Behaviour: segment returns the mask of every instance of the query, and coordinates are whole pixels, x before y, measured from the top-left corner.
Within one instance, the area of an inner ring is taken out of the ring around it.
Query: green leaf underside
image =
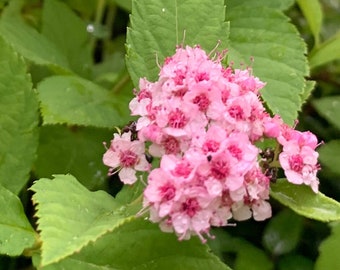
[[[272,254],[277,256],[288,253],[294,249],[297,245],[300,239],[303,228],[303,218],[300,216],[289,210],[284,210],[270,220],[268,225],[266,227],[263,236],[263,244]],[[291,228],[288,231],[287,228]]]
[[[42,34],[49,40],[56,45],[59,51],[63,53],[66,57],[72,70],[85,77],[89,77],[89,71],[92,64],[92,59],[90,46],[90,36],[87,32],[85,22],[78,17],[67,5],[59,1],[54,0],[44,1],[42,17]]]
[[[35,193],[33,196],[33,201],[36,205],[38,221],[38,230],[41,231],[42,251],[42,257],[41,264],[46,265],[57,262],[79,251],[91,241],[95,241],[101,236],[110,231],[114,230],[132,218],[125,215],[125,208],[115,202],[111,196],[102,191],[90,192],[83,186],[71,175],[56,175],[53,180],[43,178],[35,182],[31,188]]]
[[[111,270],[115,269],[124,270],[150,270],[154,269],[171,270],[186,270],[190,269],[201,270],[212,269],[217,270],[222,269],[226,270],[230,269],[208,250],[207,246],[202,244],[197,237],[187,241],[178,241],[176,236],[172,233],[165,233],[161,231],[157,225],[141,219],[137,219],[122,226],[113,232],[105,235],[99,239],[95,243],[91,243],[78,253],[56,264],[42,268],[42,270],[73,269],[91,270],[100,269]]]
[[[68,61],[64,55],[57,49],[55,45],[46,38],[24,22],[20,16],[22,1],[11,1],[9,6],[4,11],[1,16],[0,25],[0,35],[4,37],[8,43],[12,45],[15,50],[27,59],[39,65],[45,65],[56,71],[64,73],[70,73]]]
[[[320,154],[319,159],[322,165],[322,166],[326,166],[328,168],[333,172],[340,175],[339,157],[340,149],[340,140],[334,140],[332,141],[325,143],[327,144],[321,145],[319,149],[318,147],[319,156]]]
[[[313,50],[309,56],[310,67],[313,68],[320,66],[337,59],[340,59],[340,33],[338,33],[328,40],[323,43],[318,47],[314,50]]]
[[[340,222],[339,222],[332,224],[332,233],[326,240],[322,242],[319,248],[320,255],[319,256],[316,262],[315,266],[315,270],[338,269],[340,265],[339,262],[340,239]]]
[[[332,124],[339,129],[340,129],[340,95],[336,96],[330,96],[318,99],[313,100],[313,104],[320,115],[322,116],[328,121]]]
[[[157,59],[161,65],[165,57],[173,55],[177,45],[183,44],[193,46],[198,44],[209,53],[221,40],[220,48],[226,48],[227,44],[228,30],[228,23],[225,22],[225,14],[224,1],[220,0],[177,0],[173,1],[161,0],[157,1],[139,0],[132,3],[131,28],[128,28],[127,35],[127,54],[126,61],[129,73],[135,86],[137,87],[139,79],[145,77],[151,81],[156,81],[159,70],[157,63]]]
[[[24,212],[23,207],[18,197],[0,185],[0,209],[1,207],[0,216],[0,254],[4,254],[10,256],[18,256],[22,253],[24,249],[32,246],[35,240],[35,233],[32,227],[26,217]]]
[[[302,103],[301,99],[305,84],[304,76],[309,74],[306,57],[303,55],[306,51],[306,46],[293,25],[288,22],[288,18],[281,12],[269,7],[266,0],[250,0],[245,1],[233,0],[228,2],[227,19],[230,23],[230,51],[228,60],[234,61],[236,65],[243,63],[250,64],[250,56],[255,58],[253,65],[254,74],[267,84],[261,92],[264,100],[274,114],[279,114],[287,124],[292,124],[297,117],[297,112],[300,110]],[[256,12],[252,4],[254,1],[257,5]]]
[[[103,88],[87,80],[74,76],[52,76],[41,82],[38,86],[39,97],[41,104],[41,110],[44,124],[61,124],[65,123],[71,125],[79,125],[112,128],[115,126],[126,124],[130,118],[128,107],[128,103],[130,99],[130,95],[122,93],[120,94],[114,94]]]
[[[16,194],[22,189],[28,179],[30,169],[35,158],[35,154],[38,144],[38,104],[36,96],[33,91],[30,78],[26,73],[26,66],[23,60],[0,38],[0,133],[0,184]]]
[[[35,173],[40,178],[50,177],[54,174],[64,174],[69,173],[76,177],[84,186],[91,190],[101,189],[105,187],[108,169],[102,162],[102,157],[105,151],[105,147],[101,143],[105,141],[109,142],[112,137],[112,132],[105,129],[91,128],[68,128],[64,126],[55,125],[51,126],[42,126],[40,132],[40,141],[38,149],[38,156],[35,165]]]
[[[335,221],[340,220],[340,203],[326,196],[320,192],[316,194],[312,191],[310,187],[305,185],[295,185],[290,183],[285,179],[279,179],[276,183],[271,185],[270,195],[275,199],[284,205],[288,207],[297,213],[308,218],[318,220],[324,222]]]

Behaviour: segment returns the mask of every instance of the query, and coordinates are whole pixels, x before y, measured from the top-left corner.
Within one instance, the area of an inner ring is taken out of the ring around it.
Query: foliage
[[[0,269],[165,269],[313,269],[336,269],[338,261],[340,208],[339,161],[340,141],[338,136],[340,127],[339,109],[340,37],[338,30],[340,7],[328,0],[298,1],[232,0],[176,0],[172,1],[158,0],[92,0],[88,1],[68,0],[12,0],[0,2],[0,207]],[[258,223],[251,221],[213,231],[215,238],[203,245],[196,237],[188,241],[178,241],[174,235],[161,232],[157,226],[137,216],[142,207],[143,182],[122,188],[115,176],[108,177],[101,158],[106,149],[101,142],[108,142],[116,128],[122,128],[131,120],[128,105],[140,77],[156,80],[160,65],[181,44],[200,45],[207,51],[229,49],[225,62],[252,66],[254,74],[267,83],[262,93],[266,107],[274,114],[279,113],[290,126],[299,115],[299,129],[312,131],[325,142],[319,147],[320,161],[323,168],[319,176],[321,192],[315,195],[307,186],[293,186],[283,179],[271,184],[271,193],[274,215],[270,221]]]

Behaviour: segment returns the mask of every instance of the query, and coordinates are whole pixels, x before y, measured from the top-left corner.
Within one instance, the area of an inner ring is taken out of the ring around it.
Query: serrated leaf
[[[319,42],[319,37],[322,25],[323,16],[322,12],[322,8],[320,3],[319,0],[307,0],[309,1],[303,0],[297,0],[297,4],[298,4],[307,21],[315,40],[315,46],[318,46]]]
[[[173,1],[161,0],[149,1],[151,0],[135,0],[132,4],[131,26],[127,32],[127,54],[126,61],[128,70],[135,86],[138,86],[139,78],[145,77],[151,81],[156,80],[159,71],[156,60],[161,64],[164,58],[175,53],[176,45],[183,44],[194,46],[193,45],[200,44],[202,48],[209,52],[216,46],[219,40],[221,40],[220,48],[226,48],[228,33],[228,23],[225,22],[225,8],[223,0],[177,0]]]
[[[328,96],[323,98],[315,99],[312,102],[312,103],[319,114],[332,124],[339,129],[340,129],[340,96]]]
[[[71,269],[94,270],[102,269],[109,270],[140,270],[144,269],[153,270],[186,270],[190,269],[201,270],[212,269],[217,270],[221,269],[226,270],[230,269],[208,250],[208,247],[200,242],[198,238],[187,241],[178,241],[176,236],[172,234],[161,232],[158,225],[139,219],[128,223],[111,233],[105,235],[94,243],[90,244],[79,253],[72,256],[57,264],[52,265],[41,269],[44,270]]]
[[[326,196],[319,191],[316,195],[309,186],[301,185],[295,185],[290,183],[285,179],[278,179],[277,183],[271,185],[270,195],[284,205],[288,207],[297,213],[308,218],[318,220],[324,222],[335,221],[340,220],[340,203]]]
[[[340,175],[340,168],[339,163],[340,165],[340,159],[339,155],[340,151],[340,140],[332,140],[334,141],[330,141],[325,144],[321,145],[318,149],[319,155],[320,153],[319,159],[323,167],[324,166],[325,166],[333,172]]]
[[[303,218],[297,215],[293,212],[289,210],[284,210],[278,214],[271,219],[267,225],[264,231],[263,236],[263,245],[275,256],[277,256],[288,253],[294,249],[295,249],[300,239],[303,228]]]
[[[55,174],[65,174],[69,173],[76,177],[86,187],[91,190],[96,190],[105,188],[108,169],[102,162],[102,157],[106,149],[101,142],[109,142],[112,137],[112,132],[105,129],[78,127],[80,128],[69,128],[65,126],[48,126],[41,127],[40,134],[40,141],[37,154],[38,156],[35,165],[35,174],[40,178],[48,178]]]
[[[305,85],[304,76],[309,75],[307,60],[304,54],[306,53],[306,46],[295,27],[290,23],[288,18],[280,11],[271,7],[270,2],[278,2],[280,1],[252,0],[228,0],[227,20],[230,21],[230,51],[228,60],[233,61],[237,64],[242,63],[250,64],[250,58],[254,57],[254,61],[253,65],[254,74],[267,84],[261,92],[264,100],[272,112],[280,115],[286,123],[292,124],[297,117],[297,113],[300,109],[302,104],[300,96],[303,92]],[[257,9],[253,8],[256,3]]]
[[[38,84],[38,90],[43,120],[43,124],[61,124],[65,123],[71,125],[79,125],[111,128],[117,126],[126,124],[130,119],[128,104],[132,96],[132,89],[130,93],[113,93],[87,80],[74,76],[52,76]]]
[[[330,62],[340,58],[340,32],[335,35],[323,43],[312,51],[309,56],[309,60],[310,66],[312,69]]]
[[[335,269],[339,269],[340,265],[339,259],[340,241],[340,223],[338,222],[332,224],[332,233],[327,239],[322,242],[319,248],[320,254],[316,261],[315,268],[315,270]]]
[[[4,254],[8,256],[17,256],[21,255],[24,249],[31,247],[35,241],[35,233],[26,216],[25,215],[23,207],[18,197],[0,185],[0,209],[1,207],[0,216],[0,254]]]
[[[1,15],[0,26],[0,35],[20,54],[27,59],[39,65],[45,65],[60,73],[70,73],[69,69],[69,65],[65,56],[57,49],[55,45],[33,28],[27,25],[20,16],[22,1],[10,1],[9,6],[5,8]]]
[[[54,0],[44,1],[44,5],[42,11],[42,34],[52,42],[67,59],[71,69],[75,72],[84,77],[89,77],[92,64],[92,58],[90,44],[90,36],[86,29],[86,23],[78,16],[65,4],[59,1]]]
[[[0,184],[16,194],[19,192],[28,180],[32,164],[34,161],[38,144],[38,104],[36,96],[32,89],[32,84],[29,76],[27,75],[25,62],[0,38],[0,128]]]
[[[40,232],[42,244],[41,250],[42,258],[41,265],[46,265],[57,262],[79,251],[91,241],[95,241],[100,237],[106,233],[114,230],[132,218],[125,214],[126,207],[122,206],[114,201],[112,197],[103,191],[90,192],[83,186],[71,175],[56,175],[53,180],[47,179],[41,179],[35,182],[31,188],[35,193],[33,196],[33,201],[36,205],[38,221],[38,229]]]
[[[316,84],[316,82],[314,81],[306,81],[306,85],[305,85],[303,93],[300,94],[301,98],[302,104],[306,103],[306,102],[310,96],[312,91],[313,91]]]

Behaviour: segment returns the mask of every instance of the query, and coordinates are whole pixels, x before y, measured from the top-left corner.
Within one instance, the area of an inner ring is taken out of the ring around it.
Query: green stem
[[[282,146],[278,143],[277,142],[276,147],[274,151],[274,156],[273,160],[270,164],[271,167],[275,167],[280,168],[281,166],[279,160],[279,155],[282,151]]]
[[[95,20],[95,24],[100,24],[102,21],[104,10],[106,4],[106,0],[98,0],[97,8],[96,11]]]
[[[101,23],[103,18],[105,6],[106,6],[106,0],[98,0],[97,5],[96,12],[95,16],[94,27],[98,27]],[[96,37],[93,36],[91,40],[91,44],[90,45],[92,49],[93,52],[94,50],[96,41]]]
[[[105,24],[106,27],[109,34],[104,40],[104,53],[103,57],[105,60],[105,51],[106,53],[108,48],[109,48],[112,31],[114,24],[114,20],[116,16],[117,10],[117,6],[114,4],[109,4],[108,10],[106,15]]]

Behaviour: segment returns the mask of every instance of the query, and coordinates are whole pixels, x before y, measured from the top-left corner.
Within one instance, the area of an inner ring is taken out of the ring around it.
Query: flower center
[[[228,149],[232,156],[239,160],[243,159],[242,158],[242,150],[235,145],[232,145],[228,147]]]
[[[208,140],[203,144],[202,148],[205,154],[207,154],[209,152],[216,152],[219,148],[220,144],[217,142],[213,140]]]
[[[220,160],[222,159],[215,161],[214,160],[211,164],[211,173],[213,177],[219,180],[221,180],[225,178],[229,173],[229,164],[224,160]]]
[[[193,103],[198,105],[200,111],[206,111],[210,103],[210,101],[205,94],[201,93],[203,94],[201,94],[197,96],[193,99]]]
[[[182,111],[177,108],[176,110],[169,113],[168,120],[168,125],[173,128],[182,128],[186,125],[187,121],[187,119]]]
[[[174,137],[171,136],[167,136],[162,140],[162,144],[165,150],[165,153],[168,154],[177,154],[179,151],[180,150],[179,143]]]
[[[302,169],[304,165],[303,164],[303,160],[301,156],[299,155],[294,155],[290,157],[289,158],[289,162],[290,168],[296,172],[301,172]]]
[[[208,81],[209,79],[209,74],[205,72],[200,73],[196,74],[195,78],[196,82],[200,82],[204,80]]]
[[[172,184],[168,183],[163,186],[159,188],[160,193],[163,200],[164,199],[166,201],[172,200],[175,196],[176,190],[174,186]]]
[[[130,167],[134,166],[137,162],[138,158],[136,154],[130,150],[120,151],[120,162],[123,168],[124,167]]]
[[[244,114],[242,108],[238,105],[234,105],[230,107],[228,111],[231,117],[237,120],[240,120],[244,118]]]
[[[173,172],[175,176],[181,176],[187,178],[190,174],[192,170],[192,168],[189,162],[185,160],[184,161],[176,165],[176,166]]]
[[[200,209],[200,207],[198,202],[197,199],[193,198],[188,198],[182,205],[182,209],[191,219]]]
[[[152,99],[152,96],[150,92],[146,90],[141,90],[138,94],[138,101],[142,101],[140,100],[147,98]]]

